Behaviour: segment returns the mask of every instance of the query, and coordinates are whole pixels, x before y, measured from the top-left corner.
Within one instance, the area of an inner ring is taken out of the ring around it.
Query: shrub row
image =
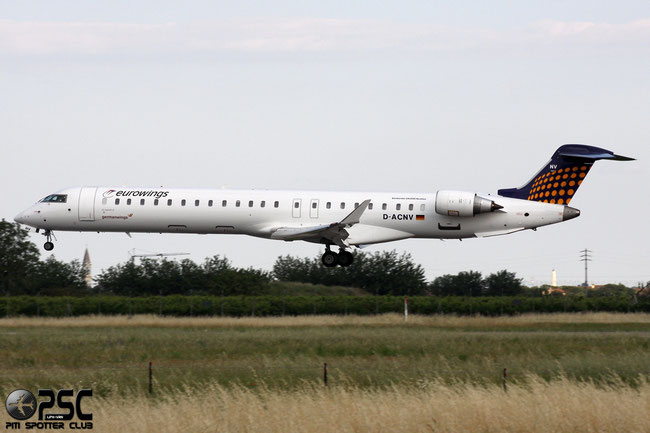
[[[394,296],[231,296],[226,297],[210,296],[175,296],[130,297],[114,296],[72,297],[50,297],[20,296],[0,298],[0,317],[9,316],[73,316],[95,314],[120,315],[139,314],[157,314],[175,316],[209,316],[213,315],[236,316],[277,316],[281,315],[346,314],[366,315],[378,313],[403,312],[405,298]],[[523,297],[441,297],[418,296],[409,298],[409,314],[457,314],[461,315],[478,314],[490,316],[536,312],[540,313],[597,311],[618,312],[650,312],[650,298],[640,298],[636,301],[629,297],[545,297],[541,298]]]

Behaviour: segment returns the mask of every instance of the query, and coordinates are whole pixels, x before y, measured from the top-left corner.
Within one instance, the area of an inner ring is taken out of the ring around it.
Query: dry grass
[[[95,315],[65,318],[52,318],[16,317],[0,319],[0,328],[34,328],[50,327],[73,328],[102,327],[150,327],[173,328],[195,327],[202,328],[232,328],[236,327],[257,328],[280,327],[317,327],[340,326],[392,326],[396,325],[453,328],[466,327],[475,328],[526,327],[539,324],[619,324],[627,323],[650,324],[650,313],[571,313],[543,314],[528,314],[498,317],[445,315],[425,316],[410,315],[406,324],[402,315],[392,313],[375,316],[337,316],[333,315],[266,317],[162,317],[153,315],[121,316],[113,316]]]
[[[463,383],[449,385],[436,381],[421,383],[419,387],[394,386],[382,389],[363,389],[352,386],[327,388],[307,384],[292,392],[273,389],[250,390],[242,387],[228,388],[215,384],[188,389],[155,398],[139,395],[121,399],[95,399],[90,408],[94,414],[95,431],[100,432],[261,432],[265,433],[336,432],[550,432],[554,433],[603,432],[650,432],[650,382],[640,379],[636,389],[619,382],[608,387],[562,379],[547,382],[532,376],[524,384],[510,386],[506,394],[499,386],[479,386]]]

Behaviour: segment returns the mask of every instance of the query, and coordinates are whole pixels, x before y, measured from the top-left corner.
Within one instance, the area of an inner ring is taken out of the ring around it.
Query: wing
[[[346,229],[360,222],[361,215],[365,212],[371,200],[369,199],[364,201],[347,216],[339,222],[323,225],[303,227],[281,227],[274,230],[271,235],[271,239],[278,239],[287,241],[300,240],[305,240],[318,241],[323,239],[341,247],[348,247],[349,245],[346,241],[349,235]]]

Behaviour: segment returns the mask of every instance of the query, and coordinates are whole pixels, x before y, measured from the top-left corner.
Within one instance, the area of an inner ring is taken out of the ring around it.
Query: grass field
[[[399,315],[367,316],[311,316],[264,318],[161,318],[153,316],[61,318],[13,318],[0,320],[0,388],[5,396],[15,388],[91,387],[95,394],[88,406],[95,414],[97,431],[179,431],[190,423],[195,431],[650,431],[650,315],[597,313],[499,317],[411,316],[406,324]],[[154,371],[154,396],[147,395],[148,364],[151,360]],[[329,388],[322,387],[323,362],[329,364]],[[502,388],[502,368],[508,368],[509,391],[505,394]],[[115,413],[130,413],[135,423],[132,427]]]

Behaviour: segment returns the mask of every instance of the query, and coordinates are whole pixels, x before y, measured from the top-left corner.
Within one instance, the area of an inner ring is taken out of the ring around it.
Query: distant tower
[[[553,287],[557,287],[557,279],[556,270],[554,269],[552,270],[551,281],[551,286]]]
[[[84,255],[82,264],[85,271],[85,275],[84,280],[85,281],[87,286],[91,288],[93,282],[92,278],[91,267],[91,261],[89,255],[88,249],[86,248]]]

